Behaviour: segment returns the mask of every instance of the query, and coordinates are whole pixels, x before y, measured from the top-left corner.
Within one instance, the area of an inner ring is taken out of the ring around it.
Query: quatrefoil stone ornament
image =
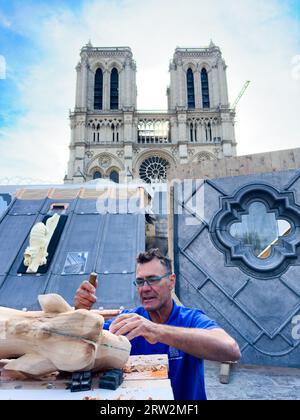
[[[291,264],[297,260],[297,250],[300,245],[300,208],[296,205],[293,193],[289,192],[280,192],[268,185],[262,184],[244,186],[233,196],[222,198],[222,208],[215,217],[211,226],[211,233],[214,243],[225,255],[227,266],[237,266],[248,275],[263,279],[273,278],[285,272]]]

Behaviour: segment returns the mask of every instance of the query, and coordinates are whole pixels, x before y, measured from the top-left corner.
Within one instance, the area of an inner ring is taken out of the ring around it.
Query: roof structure
[[[39,309],[37,298],[39,294],[57,293],[62,296],[73,306],[75,292],[83,280],[88,280],[90,272],[97,272],[99,277],[98,301],[95,307],[117,309],[121,307],[132,308],[138,304],[138,297],[133,282],[135,274],[135,256],[145,249],[145,208],[147,204],[148,196],[142,188],[133,187],[126,190],[118,187],[111,188],[92,186],[78,188],[67,188],[25,189],[18,191],[15,198],[0,220],[0,306],[31,310]],[[55,213],[65,216],[66,222],[63,228],[50,265],[46,273],[30,274],[22,274],[20,270],[24,257],[24,253],[29,244],[30,233],[34,225]]]

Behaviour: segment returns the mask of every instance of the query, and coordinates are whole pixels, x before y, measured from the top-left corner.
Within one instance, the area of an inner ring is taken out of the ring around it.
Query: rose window
[[[145,160],[142,164],[139,171],[141,179],[148,183],[160,181],[165,181],[167,178],[167,169],[169,168],[169,164],[168,161],[160,157],[156,156],[157,157],[152,157]]]

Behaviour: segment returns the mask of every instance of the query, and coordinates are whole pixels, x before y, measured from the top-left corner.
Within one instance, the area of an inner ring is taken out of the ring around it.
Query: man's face
[[[146,311],[153,312],[160,310],[171,298],[171,293],[175,285],[175,275],[171,275],[171,276],[164,278],[159,282],[153,286],[150,286],[145,282],[143,287],[138,288],[138,292],[141,300],[141,302]],[[138,264],[136,276],[139,278],[146,278],[152,276],[159,277],[163,276],[167,274],[168,270],[158,259],[155,259],[150,262],[143,264]]]

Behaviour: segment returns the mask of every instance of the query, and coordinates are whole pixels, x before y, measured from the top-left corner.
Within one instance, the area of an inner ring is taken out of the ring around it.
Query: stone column
[[[126,144],[124,148],[124,159],[125,171],[127,178],[128,181],[132,180],[133,168],[133,148],[132,144]]]
[[[188,163],[188,149],[187,144],[182,144],[180,145],[179,146],[179,152],[180,162],[181,164],[185,164]]]
[[[219,84],[220,90],[220,101],[223,106],[228,106],[228,99],[227,84],[225,70],[226,72],[226,67],[225,63],[221,58],[218,63]]]
[[[126,107],[127,95],[127,77],[126,70],[124,67],[123,69],[119,71],[119,109],[122,109],[125,105]]]
[[[130,60],[126,59],[124,66],[124,79],[125,83],[123,89],[122,87],[123,93],[123,103],[122,105],[127,108],[131,106],[132,106],[132,102],[131,83],[131,69]]]
[[[181,143],[186,143],[188,142],[187,131],[187,116],[186,112],[178,112],[178,141]]]
[[[178,81],[179,81],[178,86],[178,98],[179,96],[178,105],[181,107],[187,107],[187,98],[186,85],[187,87],[186,80],[186,73],[184,72],[182,64],[179,64],[181,65],[177,67]]]
[[[130,106],[132,106],[135,111],[137,108],[137,94],[136,69],[136,65],[134,61],[132,61],[131,66],[131,88],[130,86],[131,92],[131,101]]]
[[[207,72],[208,76],[208,80],[209,92],[210,108],[213,108],[214,104],[213,103],[213,90],[212,85],[213,87],[212,74],[212,70],[210,70]]]
[[[197,122],[196,125],[197,123],[197,142],[199,143],[203,143],[203,139],[202,136],[203,138],[202,131],[202,126],[201,122]]]
[[[103,74],[103,110],[105,111],[109,111],[110,109],[110,74],[108,70],[105,70]]]
[[[87,107],[87,101],[88,83],[88,62],[87,58],[83,61],[82,66],[82,82],[81,86],[82,98],[82,108],[86,109]]]
[[[177,144],[179,140],[178,135],[178,124],[176,118],[172,117],[170,119],[170,127],[169,125],[170,133],[170,137],[171,141],[173,144]]]
[[[81,79],[82,73],[81,75],[82,68],[81,63],[79,63],[76,68],[77,75],[76,84],[76,102],[75,106],[76,108],[80,108],[82,105],[82,90],[81,83],[82,83]]]
[[[134,141],[133,136],[133,113],[131,112],[124,112],[124,142],[127,143],[131,143]]]
[[[222,79],[222,83],[224,88],[223,89],[223,96],[224,94],[223,100],[225,105],[229,105],[228,85],[227,80],[227,67],[225,62],[223,59],[223,66]]]
[[[177,76],[176,65],[173,63],[171,63],[170,66],[170,85],[170,109],[172,110],[176,109],[176,107],[178,103],[177,93],[178,91],[177,80]]]
[[[211,106],[216,109],[221,102],[221,100],[218,87],[218,69],[216,65],[215,64],[212,68],[212,74],[211,81],[212,79],[211,94]]]
[[[196,109],[201,109],[202,107],[202,95],[201,82],[201,78],[200,73],[198,68],[196,72],[194,72],[194,79],[195,97],[195,105]]]

